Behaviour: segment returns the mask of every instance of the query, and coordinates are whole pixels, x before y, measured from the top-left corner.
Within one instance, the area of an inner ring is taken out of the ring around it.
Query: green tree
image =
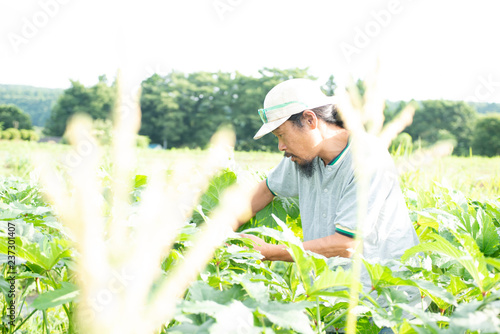
[[[168,147],[205,147],[213,134],[220,125],[231,123],[231,106],[234,102],[235,96],[230,92],[231,80],[231,74],[219,72],[218,73],[198,72],[187,74],[180,72],[174,71],[163,77],[156,74],[145,80],[142,84],[141,106],[142,120],[140,134],[150,137],[153,142],[162,144],[166,142]]]
[[[472,150],[474,154],[483,155],[491,157],[500,155],[500,114],[486,114],[478,119],[475,125],[473,137],[472,142]]]
[[[477,114],[474,109],[464,102],[460,101],[434,100],[421,101],[420,107],[416,109],[413,122],[405,131],[412,136],[413,141],[420,139],[425,143],[430,144],[437,142],[437,140],[454,138],[456,141],[456,146],[453,153],[457,155],[464,155],[468,154],[471,143],[475,122],[477,118]]]
[[[139,134],[144,135],[149,137],[153,143],[166,143],[168,147],[177,147],[181,146],[184,133],[187,132],[187,125],[184,120],[185,116],[180,109],[179,101],[182,94],[179,86],[178,81],[185,81],[183,74],[176,72],[172,72],[165,77],[155,74],[142,82],[142,92],[140,101],[142,117]]]
[[[220,72],[216,73],[200,72],[197,72],[187,75],[184,87],[183,103],[179,103],[184,115],[186,115],[185,122],[189,129],[183,138],[183,142],[190,147],[205,147],[212,136],[220,126],[226,125],[231,123],[233,107],[237,98],[233,93],[230,73],[226,73]]]
[[[230,124],[235,130],[237,137],[236,149],[255,150],[268,150],[275,149],[276,144],[272,136],[267,136],[256,142],[253,137],[262,123],[257,111],[261,107],[265,96],[272,87],[280,82],[291,78],[310,77],[307,73],[307,69],[275,69],[265,68],[260,71],[258,77],[247,76],[238,72],[234,73],[218,72],[196,72],[188,74],[174,71],[163,77],[156,74],[143,81],[141,100],[142,122],[139,134],[149,136],[153,142],[163,144],[166,140],[168,147],[205,147],[213,134],[219,127]]]
[[[44,132],[45,134],[55,136],[62,136],[65,131],[67,123],[70,117],[78,113],[83,113],[89,115],[94,119],[106,119],[110,117],[116,102],[117,93],[115,85],[108,85],[105,76],[101,76],[98,83],[91,87],[86,87],[78,81],[71,81],[71,87],[65,90],[56,103],[52,111],[50,119],[47,122]]]
[[[322,89],[325,95],[329,96],[333,96],[337,87],[337,86],[334,80],[334,76],[332,75],[330,75],[326,82],[322,87]]]
[[[32,129],[31,119],[29,115],[21,110],[20,108],[14,105],[0,105],[0,123],[2,123],[3,128]]]
[[[386,124],[390,122],[395,119],[404,108],[410,103],[416,104],[417,103],[413,100],[409,102],[401,101],[397,102],[385,101],[385,105],[383,113],[384,117],[384,124]]]

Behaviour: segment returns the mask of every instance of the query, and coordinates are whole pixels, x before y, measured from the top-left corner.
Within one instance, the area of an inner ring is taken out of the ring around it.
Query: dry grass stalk
[[[90,120],[78,117],[73,120],[68,129],[71,144],[77,152],[79,146],[86,145],[91,148],[77,163],[68,166],[68,184],[51,168],[42,173],[42,182],[52,204],[61,219],[74,236],[79,255],[77,275],[81,291],[78,313],[80,331],[86,333],[152,333],[171,319],[178,300],[210,259],[214,251],[225,239],[235,226],[238,218],[249,210],[248,194],[240,190],[232,190],[230,195],[222,198],[220,207],[201,232],[194,246],[186,255],[186,261],[181,264],[155,294],[151,297],[152,285],[161,279],[160,262],[169,251],[180,229],[189,218],[197,204],[202,191],[207,188],[210,179],[231,158],[235,135],[225,131],[214,136],[210,153],[199,169],[194,163],[180,163],[174,168],[173,175],[167,183],[164,164],[152,166],[148,184],[136,213],[132,215],[130,199],[131,183],[135,161],[135,136],[139,127],[140,112],[138,94],[125,94],[132,86],[122,77],[120,81],[120,102],[114,117],[115,127],[112,161],[112,186],[113,192],[110,217],[102,216],[104,212],[102,190],[98,177],[101,151],[91,134]]]

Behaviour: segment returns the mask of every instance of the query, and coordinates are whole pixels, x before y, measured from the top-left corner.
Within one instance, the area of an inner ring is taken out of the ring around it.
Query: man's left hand
[[[253,235],[247,234],[242,233],[241,236],[247,238],[251,239],[255,250],[256,249],[265,257],[261,260],[277,261],[276,260],[292,262],[293,260],[289,252],[287,251],[285,246],[281,245],[270,244],[266,242],[261,238],[257,237]]]
[[[266,254],[268,254],[270,248],[275,245],[273,245],[266,243],[263,239],[253,235],[249,234],[243,234],[242,232],[241,236],[252,240],[253,248],[261,253],[264,257],[262,260],[267,260]]]

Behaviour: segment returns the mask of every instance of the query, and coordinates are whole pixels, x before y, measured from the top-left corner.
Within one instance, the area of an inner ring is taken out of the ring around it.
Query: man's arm
[[[337,256],[349,258],[353,255],[348,249],[355,249],[356,245],[355,239],[338,233],[324,237],[304,242],[303,245],[304,249],[328,257],[332,257]],[[264,240],[253,235],[243,234],[243,236],[252,239],[255,249],[260,251],[264,258],[264,260],[277,261],[285,261],[292,262],[293,260],[290,254],[283,245],[268,244]]]
[[[273,200],[274,196],[267,186],[266,180],[262,180],[257,186],[254,190],[251,199],[251,210],[252,212],[250,217],[242,217],[239,219],[238,228],[246,222],[258,212],[264,208]]]

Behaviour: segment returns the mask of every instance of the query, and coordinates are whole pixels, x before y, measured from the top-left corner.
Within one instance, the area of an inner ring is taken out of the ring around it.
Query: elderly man
[[[252,209],[254,214],[265,207],[276,196],[292,197],[298,196],[304,237],[303,248],[328,257],[338,256],[350,257],[355,246],[355,232],[357,228],[357,191],[352,152],[349,139],[350,134],[339,117],[333,98],[325,96],[313,81],[304,79],[293,79],[281,83],[270,90],[259,113],[264,123],[253,139],[257,139],[271,132],[278,138],[278,149],[284,152],[285,157],[276,168],[269,173],[268,178],[259,184],[252,200]],[[409,217],[399,185],[396,168],[386,148],[373,137],[366,136],[363,140],[363,149],[367,158],[363,163],[368,164],[371,173],[368,191],[367,218],[363,223],[363,255],[366,259],[375,261],[398,258],[409,248],[417,244],[418,239]],[[254,241],[255,248],[260,251],[266,260],[293,261],[284,246],[269,244],[254,235],[244,235]],[[361,279],[366,291],[372,286],[365,270]]]

